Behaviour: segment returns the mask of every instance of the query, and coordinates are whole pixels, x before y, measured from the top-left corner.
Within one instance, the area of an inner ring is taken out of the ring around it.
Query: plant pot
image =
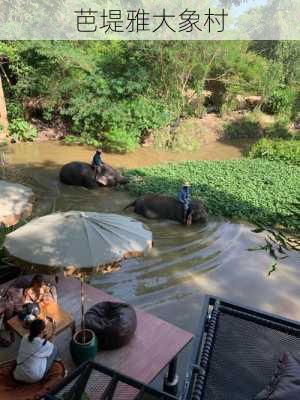
[[[97,338],[92,330],[88,329],[80,330],[75,333],[71,341],[70,346],[70,350],[73,360],[76,365],[79,365],[87,361],[90,361],[94,359],[97,353],[98,344],[97,343]]]

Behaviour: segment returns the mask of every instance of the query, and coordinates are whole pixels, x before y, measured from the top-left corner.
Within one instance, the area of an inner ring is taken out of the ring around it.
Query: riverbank
[[[179,162],[193,160],[217,160],[238,159],[242,158],[245,152],[251,145],[254,142],[250,140],[232,140],[228,141],[221,141],[204,144],[196,151],[169,151],[157,150],[150,147],[140,148],[131,153],[123,154],[115,154],[103,152],[103,160],[109,164],[116,168],[137,168],[171,162]],[[24,168],[31,167],[55,168],[63,165],[68,162],[78,160],[86,162],[90,162],[95,151],[94,147],[75,145],[67,145],[60,141],[52,141],[48,142],[30,142],[14,144],[9,145],[3,148],[7,165],[20,170]]]

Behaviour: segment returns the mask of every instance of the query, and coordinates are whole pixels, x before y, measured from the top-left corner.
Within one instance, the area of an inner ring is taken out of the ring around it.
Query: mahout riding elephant
[[[60,174],[60,178],[61,182],[68,185],[81,186],[91,189],[100,186],[106,186],[111,187],[127,183],[128,179],[124,177],[117,171],[112,167],[106,163],[102,163],[101,167],[101,173],[96,176],[95,171],[90,164],[83,162],[75,161],[64,165],[61,169]]]
[[[191,202],[191,209],[190,218],[185,219],[184,214],[184,209],[181,203],[177,199],[170,196],[158,195],[153,194],[149,194],[138,198],[127,206],[125,209],[130,207],[134,207],[135,212],[142,215],[147,218],[154,219],[168,219],[178,221],[183,224],[187,224],[196,223],[206,224],[208,220],[208,215],[205,207],[203,203],[199,200]]]

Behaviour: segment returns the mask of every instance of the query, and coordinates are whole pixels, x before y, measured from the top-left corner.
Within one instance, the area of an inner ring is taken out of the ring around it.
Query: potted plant
[[[81,293],[80,292],[81,302],[81,322],[80,329],[75,332],[72,338],[70,345],[70,350],[73,360],[76,365],[79,365],[87,361],[93,360],[97,353],[98,344],[97,343],[97,338],[92,330],[85,328],[84,307],[84,303],[85,299],[84,290],[85,275],[81,273],[79,277],[80,281]]]

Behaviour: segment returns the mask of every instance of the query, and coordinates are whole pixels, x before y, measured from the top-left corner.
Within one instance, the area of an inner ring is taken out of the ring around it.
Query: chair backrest
[[[300,354],[300,324],[296,322],[229,303],[219,299],[210,298],[213,309],[208,308],[207,312],[211,316],[204,332],[204,323],[198,333],[199,339],[194,350],[193,361],[194,375],[190,374],[189,389],[185,397],[194,400],[229,400],[252,399],[269,383],[275,371],[279,359],[284,352],[289,352],[293,354]]]

